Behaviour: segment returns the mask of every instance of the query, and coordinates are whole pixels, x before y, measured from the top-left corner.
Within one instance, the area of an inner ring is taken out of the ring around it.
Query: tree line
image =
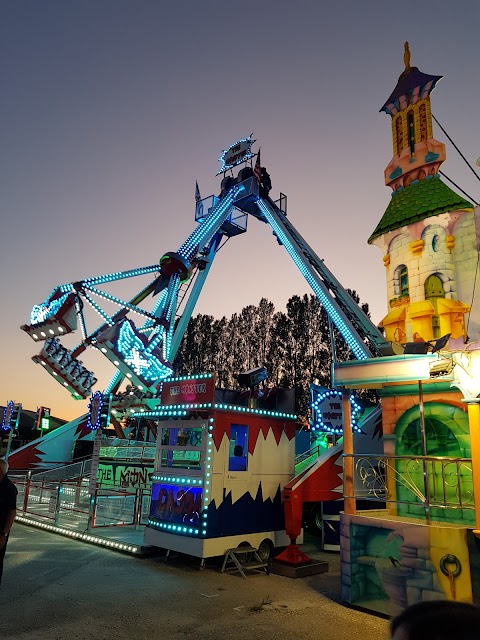
[[[215,319],[212,315],[199,314],[191,318],[174,362],[175,374],[180,375],[192,375],[204,372],[216,372],[218,385],[225,388],[238,387],[236,374],[264,365],[269,372],[268,386],[295,388],[296,411],[299,416],[308,418],[310,397],[309,386],[311,382],[327,387],[331,386],[332,351],[328,315],[314,294],[306,294],[302,297],[295,295],[288,300],[285,311],[276,311],[273,303],[263,297],[257,306],[250,304],[228,318]],[[353,359],[351,351],[334,327],[333,336],[338,361]],[[359,295],[353,290],[346,289],[356,303],[360,304]],[[363,302],[360,307],[369,316],[369,305]]]

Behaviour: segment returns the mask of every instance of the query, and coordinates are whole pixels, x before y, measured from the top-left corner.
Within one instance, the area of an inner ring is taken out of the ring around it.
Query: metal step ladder
[[[245,571],[256,571],[263,572],[268,575],[268,563],[262,561],[258,554],[258,550],[250,546],[243,546],[227,550],[225,554],[221,572],[233,572],[238,571],[246,579]]]

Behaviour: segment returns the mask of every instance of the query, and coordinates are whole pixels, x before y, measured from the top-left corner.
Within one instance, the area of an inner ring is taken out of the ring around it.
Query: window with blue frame
[[[409,295],[409,284],[408,271],[407,267],[403,265],[400,271],[399,277],[400,293],[401,296],[405,296]]]
[[[231,424],[230,430],[229,451],[229,460],[228,471],[246,471],[248,467],[248,425]]]

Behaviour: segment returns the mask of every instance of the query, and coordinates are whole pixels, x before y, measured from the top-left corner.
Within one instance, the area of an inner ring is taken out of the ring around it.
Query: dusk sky
[[[366,243],[389,203],[390,189],[384,186],[383,172],[392,155],[391,118],[379,111],[402,73],[404,40],[409,40],[413,65],[425,73],[444,76],[432,95],[432,111],[472,165],[480,155],[479,8],[478,0],[423,2],[261,0],[236,2],[136,0],[3,0],[0,7],[0,202],[2,226],[0,254],[2,314],[0,335],[2,360],[0,405],[14,399],[29,410],[48,405],[55,416],[71,419],[85,413],[88,401],[75,401],[31,358],[41,347],[18,328],[29,321],[32,305],[42,302],[56,285],[92,276],[156,263],[163,253],[177,250],[194,228],[194,188],[197,179],[203,197],[220,192],[219,159],[222,149],[252,133],[273,183],[272,197],[287,193],[289,219],[345,287],[353,288],[370,307],[376,324],[387,313],[385,271],[379,249]],[[311,291],[267,226],[251,218],[247,234],[231,239],[218,254],[195,312],[227,317],[266,296],[281,311],[290,296]],[[441,169],[478,202],[480,185],[434,123],[434,137],[447,143],[447,161]],[[110,363],[88,353],[81,359],[99,375],[98,389],[103,390],[113,373]]]

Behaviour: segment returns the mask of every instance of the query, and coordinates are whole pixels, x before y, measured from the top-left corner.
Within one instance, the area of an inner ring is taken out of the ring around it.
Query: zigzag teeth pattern
[[[226,495],[231,495],[232,505],[248,492],[254,500],[257,495],[259,487],[261,486],[263,500],[274,499],[279,487],[283,488],[294,476],[294,456],[292,443],[283,432],[278,445],[272,430],[270,428],[266,438],[258,437],[254,455],[248,454],[248,472],[228,472],[228,463],[229,441],[226,432],[223,436],[213,466],[213,473],[217,476],[212,484],[211,500],[215,500],[217,508],[223,501],[223,487],[221,481],[221,475],[225,473],[225,485]]]

